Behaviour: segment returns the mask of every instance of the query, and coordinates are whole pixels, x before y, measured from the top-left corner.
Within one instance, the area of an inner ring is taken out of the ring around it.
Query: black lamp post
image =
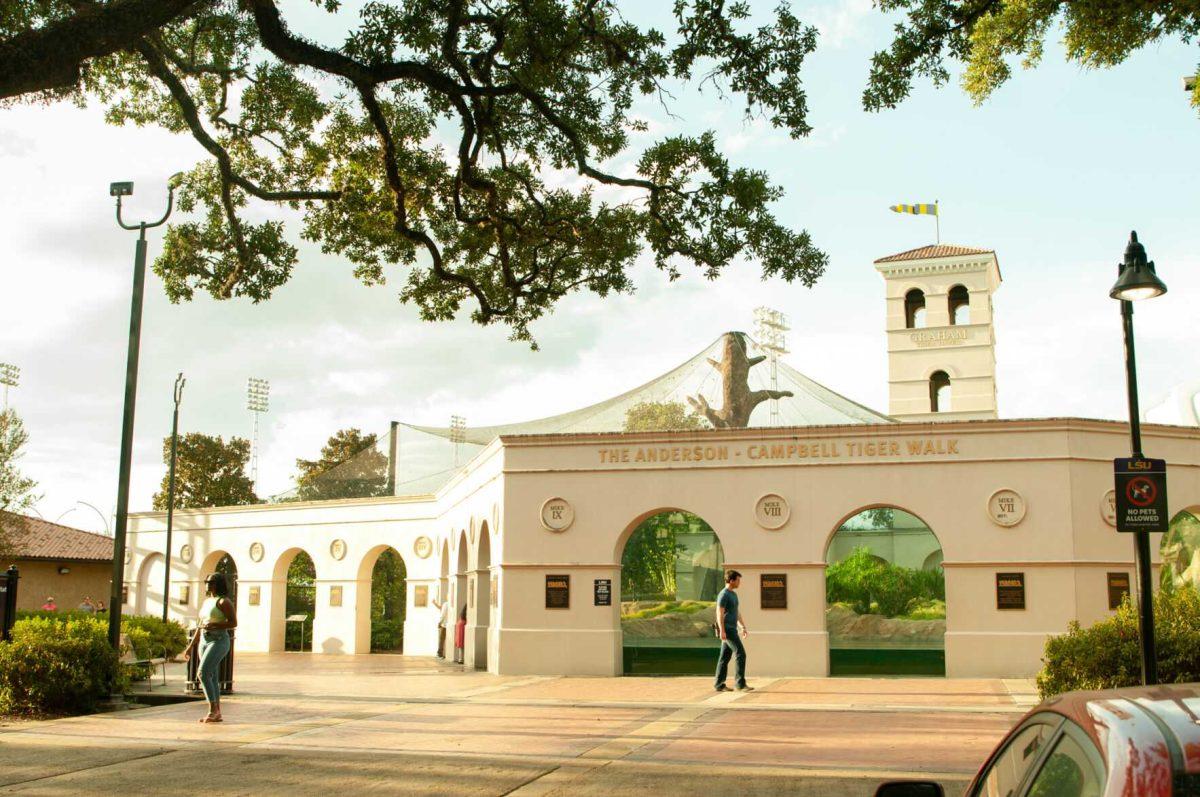
[[[109,642],[114,650],[118,650],[122,615],[122,590],[124,578],[127,521],[135,407],[146,262],[146,230],[165,224],[173,209],[173,193],[178,179],[174,176],[169,183],[168,209],[158,221],[126,224],[122,217],[122,198],[133,194],[133,182],[115,182],[110,185],[110,196],[116,197],[116,217],[120,227],[127,230],[139,230],[140,234],[136,243],[126,373],[118,490],[114,536],[113,570],[109,608]]]
[[[1154,263],[1148,261],[1144,246],[1140,243],[1134,230],[1125,251],[1124,262],[1119,265],[1118,279],[1110,291],[1110,297],[1120,301],[1123,324],[1128,402],[1130,421],[1131,455],[1135,458],[1143,458],[1137,385],[1132,302],[1157,297],[1167,292],[1167,287],[1156,275]],[[1154,631],[1153,590],[1150,557],[1149,531],[1133,531],[1135,540],[1135,557],[1138,574],[1138,602],[1139,606],[1143,685],[1158,684]]]
[[[169,467],[168,498],[167,520],[165,550],[165,567],[162,618],[164,624],[168,619],[170,575],[172,551],[173,514],[175,499],[177,445],[179,410],[183,390],[186,380],[181,371],[176,378],[174,389],[174,406]]]

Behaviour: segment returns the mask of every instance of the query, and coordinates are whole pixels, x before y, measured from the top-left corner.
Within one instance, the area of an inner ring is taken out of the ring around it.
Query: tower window
[[[922,328],[926,326],[925,313],[925,294],[919,289],[912,289],[905,294],[905,308],[906,328]]]
[[[930,411],[934,413],[951,411],[951,386],[948,374],[943,371],[935,371],[930,378]]]
[[[969,314],[970,295],[964,285],[956,285],[950,291],[948,296],[949,306],[949,317],[951,325],[962,325],[970,323]]]

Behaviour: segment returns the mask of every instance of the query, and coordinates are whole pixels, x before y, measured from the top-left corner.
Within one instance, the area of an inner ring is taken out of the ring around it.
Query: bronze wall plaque
[[[330,587],[330,601],[329,605],[332,607],[341,607],[343,604],[343,587],[339,585],[335,585]]]
[[[180,586],[178,596],[178,604],[185,606],[190,603],[190,596],[191,590],[190,585],[185,584]]]
[[[547,575],[545,583],[545,609],[568,609],[570,605],[570,575]]]
[[[1119,608],[1125,598],[1130,595],[1130,575],[1126,572],[1107,572],[1107,581],[1108,606],[1111,611]]]
[[[996,597],[998,610],[1022,610],[1026,608],[1025,574],[1021,572],[996,573]]]
[[[594,579],[594,606],[612,606],[612,579]]]
[[[426,585],[416,585],[414,588],[414,607],[426,607],[428,604],[428,599],[429,587]]]
[[[258,606],[261,602],[261,588],[258,586],[253,586],[249,588],[248,601],[248,605],[253,606]]]
[[[787,609],[787,574],[761,574],[760,579],[760,609]]]

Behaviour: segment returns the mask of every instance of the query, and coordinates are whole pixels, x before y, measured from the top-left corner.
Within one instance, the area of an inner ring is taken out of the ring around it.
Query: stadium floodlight
[[[462,444],[466,442],[466,423],[464,417],[456,415],[452,415],[450,420],[449,431],[449,438],[454,447],[454,466],[458,468],[460,456],[460,448]]]
[[[8,408],[8,396],[9,388],[15,388],[19,385],[20,368],[16,365],[5,363],[0,363],[0,382],[4,387],[4,408],[6,412]]]
[[[250,377],[247,381],[247,409],[253,413],[254,420],[251,455],[251,478],[256,490],[257,484],[257,473],[259,450],[259,416],[269,411],[269,401],[270,385],[268,380]]]
[[[785,334],[789,329],[786,315],[780,311],[761,305],[754,310],[755,338],[760,347],[767,355],[770,362],[771,390],[778,390],[778,358],[787,352]],[[772,399],[770,405],[771,426],[778,426],[780,421],[778,399]]]

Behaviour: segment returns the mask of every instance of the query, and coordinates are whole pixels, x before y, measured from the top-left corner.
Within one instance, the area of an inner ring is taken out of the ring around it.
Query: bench
[[[168,660],[165,656],[143,659],[136,656],[132,644],[127,634],[123,633],[119,635],[120,664],[133,667],[142,666],[148,667],[150,671],[147,681],[148,691],[152,691],[153,671],[154,667],[160,667],[164,687],[167,683],[166,666]]]

